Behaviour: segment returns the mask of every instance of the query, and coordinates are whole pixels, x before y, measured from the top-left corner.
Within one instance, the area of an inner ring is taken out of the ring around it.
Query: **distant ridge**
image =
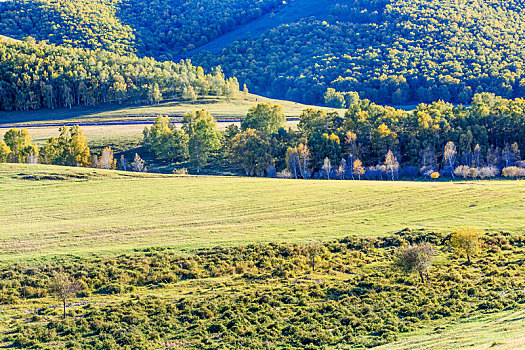
[[[2,40],[6,41],[17,42],[20,41],[3,35],[0,35],[0,41]]]

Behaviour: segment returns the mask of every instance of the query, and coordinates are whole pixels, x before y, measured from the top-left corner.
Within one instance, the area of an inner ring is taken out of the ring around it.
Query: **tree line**
[[[23,42],[5,41],[0,40],[0,109],[9,111],[14,110],[34,110],[42,108],[53,108],[79,106],[93,106],[105,103],[155,104],[165,99],[177,99],[184,98],[193,100],[202,95],[230,96],[240,89],[237,80],[233,78],[226,79],[220,67],[216,67],[207,75],[201,67],[193,66],[189,59],[179,63],[169,62],[159,62],[149,58],[139,58],[133,55],[123,56],[105,51],[95,51],[36,43],[32,38]]]
[[[441,101],[430,104],[420,104],[413,112],[377,105],[367,100],[357,100],[351,104],[343,117],[336,112],[313,109],[303,110],[296,131],[286,127],[282,106],[262,103],[252,107],[239,126],[232,124],[220,133],[212,116],[205,110],[189,113],[184,117],[182,129],[178,129],[167,117],[159,117],[153,126],[144,130],[144,148],[161,160],[173,162],[189,162],[190,166],[200,171],[206,165],[209,154],[216,154],[226,160],[230,167],[248,176],[273,176],[300,178],[346,178],[391,179],[422,176],[436,178],[440,176],[461,177],[465,178],[520,177],[524,175],[525,125],[525,99],[508,100],[488,93],[474,95],[471,108],[456,106]],[[197,134],[189,127],[194,124],[201,125]]]
[[[180,129],[169,117],[159,116],[153,125],[144,129],[142,147],[145,155],[155,163],[170,163],[180,170],[183,165],[198,173],[204,170],[223,168],[249,176],[263,176],[288,178],[389,179],[427,177],[434,179],[444,176],[466,178],[525,177],[524,151],[525,147],[525,99],[508,100],[488,93],[474,95],[470,109],[440,101],[430,104],[420,104],[413,112],[377,105],[367,100],[356,100],[346,111],[344,117],[335,112],[310,108],[303,111],[296,129],[286,127],[286,119],[281,106],[263,102],[251,107],[239,125],[231,124],[223,130],[218,129],[216,120],[206,109],[185,113]],[[90,156],[87,141],[78,127],[62,127],[60,137],[50,138],[41,149],[32,144],[27,130],[9,130],[0,144],[0,161],[6,161],[88,166],[142,170],[147,166],[137,153],[133,166],[128,166],[125,159],[115,160],[111,149],[106,148],[100,156]]]
[[[14,128],[7,131],[4,135],[3,140],[0,140],[0,163],[5,162],[19,163],[60,165],[67,166],[90,167],[105,169],[117,169],[134,171],[139,172],[147,172],[146,162],[136,153],[133,162],[129,163],[126,158],[122,154],[119,161],[115,158],[113,150],[109,147],[103,149],[100,156],[92,153],[88,145],[88,141],[82,130],[79,126],[63,126],[59,128],[59,136],[47,139],[44,145],[40,147],[34,143],[30,134],[26,129],[18,129]]]

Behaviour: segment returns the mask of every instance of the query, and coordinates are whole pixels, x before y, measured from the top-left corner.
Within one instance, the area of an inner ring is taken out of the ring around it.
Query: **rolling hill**
[[[188,51],[220,36],[275,9],[281,5],[280,0],[235,0],[231,1],[209,0],[172,1],[164,0],[147,1],[135,0],[65,0],[60,1],[46,0],[1,1],[0,4],[0,33],[20,39],[31,36],[38,40],[46,40],[51,43],[91,49],[102,49],[122,54],[134,52],[142,56],[155,57],[162,60],[171,60]]]
[[[0,140],[0,163],[0,175],[0,348],[33,349],[364,349],[523,349],[525,317],[525,187],[524,176],[525,126],[525,98],[525,54],[525,5],[519,0],[37,0],[0,0]],[[142,129],[160,114],[175,117],[203,107],[210,110],[186,115],[182,130],[162,116],[148,131]],[[471,107],[444,102],[421,103],[412,112],[367,101],[403,105],[440,99]],[[230,123],[244,119],[219,133],[213,117]],[[86,123],[85,133],[76,128],[58,130],[61,124]],[[200,174],[219,174],[228,176],[187,175],[186,165]],[[145,159],[148,169],[166,174],[141,172]],[[229,176],[238,171],[258,177]],[[29,127],[31,132],[12,130],[6,128]]]
[[[131,173],[39,165],[0,164],[0,187],[4,209],[1,213],[0,243],[3,251],[2,259],[15,259],[73,253],[78,254],[115,254],[139,247],[170,246],[178,248],[195,248],[258,242],[325,240],[348,236],[375,237],[389,235],[407,227],[428,232],[447,232],[458,226],[470,225],[492,232],[504,231],[518,233],[525,229],[522,218],[525,202],[525,187],[522,181],[438,182],[297,181],[256,178],[194,176],[180,177],[167,175]]]
[[[200,53],[193,60],[203,66],[221,64],[227,75],[236,75],[241,84],[246,83],[252,91],[270,96],[279,96],[303,102],[318,103],[323,101],[323,95],[328,87],[344,92],[357,91],[362,98],[368,98],[375,102],[400,105],[412,102],[428,102],[440,99],[458,103],[468,103],[474,93],[486,91],[509,97],[524,96],[524,74],[521,66],[524,58],[523,3],[516,1],[464,1],[405,0],[401,1],[362,1],[334,6],[331,11],[334,15],[300,20],[294,23],[280,26],[257,37],[240,40],[217,53]]]
[[[184,349],[251,348],[280,349],[368,348],[383,345],[382,349],[514,349],[522,346],[524,317],[523,214],[525,189],[521,181],[433,182],[385,182],[299,181],[253,178],[160,175],[38,165],[0,164],[1,219],[0,236],[0,312],[1,347],[22,349],[177,348]],[[437,256],[423,283],[417,275],[394,267],[401,245],[421,241],[432,243]],[[470,263],[448,247],[449,233],[460,224],[480,228],[483,247]],[[50,286],[64,273],[82,290],[58,301]]]
[[[348,3],[336,0],[294,0],[289,3],[272,0],[239,0],[226,2],[211,0],[176,2],[157,0],[147,5],[138,0],[92,0],[86,1],[70,0],[57,3],[50,0],[33,1],[0,2],[0,33],[19,39],[29,35],[52,43],[92,49],[104,49],[123,54],[134,53],[141,57],[152,56],[159,60],[176,60],[189,57],[207,69],[221,64],[227,76],[235,76],[252,91],[266,96],[314,104],[322,103],[325,91],[329,87],[341,92],[357,91],[361,97],[380,103],[400,105],[440,100],[468,104],[474,93],[489,92],[508,98],[524,96],[525,88],[522,66],[524,58],[523,5],[520,1],[458,0],[365,0]]]

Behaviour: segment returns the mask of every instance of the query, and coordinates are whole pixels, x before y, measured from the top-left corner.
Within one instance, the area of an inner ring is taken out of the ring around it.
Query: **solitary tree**
[[[0,163],[5,162],[7,161],[11,152],[10,148],[7,145],[3,140],[0,140]]]
[[[245,118],[241,122],[241,129],[244,131],[250,128],[260,131],[265,134],[269,134],[276,133],[280,128],[284,126],[285,118],[282,106],[269,103],[261,103],[250,108]]]
[[[63,302],[63,318],[66,319],[66,304],[67,300],[77,294],[81,289],[81,285],[77,282],[69,277],[66,273],[62,272],[58,272],[54,274],[52,279],[50,289],[53,294]]]
[[[481,165],[481,148],[479,144],[476,144],[474,148],[473,154],[472,165],[474,167],[480,167]]]
[[[266,135],[259,131],[252,129],[247,129],[233,137],[230,143],[229,153],[229,157],[232,164],[244,170],[244,171],[247,176],[262,176],[268,167],[273,164],[273,159],[271,153],[271,147]]]
[[[294,176],[295,179],[297,179],[297,175],[299,166],[299,156],[297,151],[297,147],[289,147],[286,154],[286,160],[287,168],[291,171]]]
[[[362,175],[366,172],[365,171],[362,165],[362,163],[359,159],[355,159],[354,163],[353,164],[353,174],[357,175],[359,180],[360,180],[361,176]]]
[[[32,139],[27,129],[11,129],[5,133],[4,138],[5,144],[10,148],[12,160],[13,162],[22,163],[26,162],[27,156],[31,154],[33,150],[33,146],[31,143]]]
[[[188,155],[188,147],[189,137],[185,132],[174,127],[168,117],[158,116],[155,122],[148,131],[144,130],[144,145],[153,151],[158,159],[162,159],[172,161],[178,161],[185,160]]]
[[[309,167],[310,152],[306,144],[300,143],[297,147],[297,152],[299,160],[299,170],[303,179],[307,179],[310,177],[311,173]]]
[[[403,271],[408,272],[417,272],[421,278],[421,282],[425,283],[424,275],[428,276],[428,272],[432,265],[432,262],[436,253],[435,249],[432,245],[425,243],[420,244],[406,245],[401,247],[396,251],[395,256],[394,264]]]
[[[105,148],[104,148],[101,155],[97,160],[95,165],[99,168],[104,169],[116,169],[116,165],[117,161],[114,157],[114,153],[111,147],[107,147]]]
[[[322,168],[326,173],[327,179],[330,179],[330,174],[332,167],[330,159],[327,156],[324,160]]]
[[[191,86],[184,87],[182,97],[183,99],[190,100],[192,103],[197,100],[197,95],[193,87],[193,86],[189,85]]]
[[[458,229],[454,230],[450,238],[450,245],[457,254],[462,255],[466,255],[468,262],[471,263],[471,257],[477,254],[479,250],[480,246],[480,236],[478,231],[474,228],[465,227],[465,228]]]
[[[395,174],[398,170],[399,168],[399,164],[396,157],[395,156],[391,150],[389,150],[386,155],[385,162],[386,169],[391,173],[391,177],[393,182],[395,179]]]
[[[150,104],[159,103],[162,99],[162,94],[159,87],[158,83],[155,83],[155,84],[149,87],[148,96],[148,97]]]
[[[315,271],[315,265],[317,257],[322,253],[323,247],[321,244],[317,243],[312,243],[307,246],[306,250],[308,258],[309,258],[312,271]]]
[[[87,138],[84,135],[82,129],[77,125],[69,127],[63,125],[59,130],[60,134],[56,142],[56,150],[58,154],[56,161],[59,165],[80,166],[89,166],[91,163],[91,156]]]
[[[444,152],[444,160],[450,169],[450,173],[453,178],[455,178],[454,175],[454,166],[456,161],[457,151],[455,144],[451,141],[448,141],[445,147]]]
[[[189,138],[188,147],[190,162],[197,170],[198,173],[207,163],[208,157],[210,153],[220,148],[221,144],[221,135],[217,128],[217,122],[206,109],[194,111],[185,114],[183,118],[183,128]]]
[[[120,158],[120,166],[121,170],[126,171],[127,171],[128,162],[124,155],[122,154]]]
[[[347,165],[346,160],[343,158],[342,158],[339,166],[337,171],[337,175],[339,178],[340,179],[344,179],[345,177]]]
[[[134,158],[134,162],[131,164],[133,171],[138,172],[147,172],[147,169],[144,160],[136,153]]]

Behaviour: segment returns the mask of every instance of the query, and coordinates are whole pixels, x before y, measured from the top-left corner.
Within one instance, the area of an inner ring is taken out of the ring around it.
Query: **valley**
[[[520,0],[352,0],[37,0],[0,0],[0,349],[127,349],[276,349],[520,349],[525,347],[525,132],[525,5]]]

